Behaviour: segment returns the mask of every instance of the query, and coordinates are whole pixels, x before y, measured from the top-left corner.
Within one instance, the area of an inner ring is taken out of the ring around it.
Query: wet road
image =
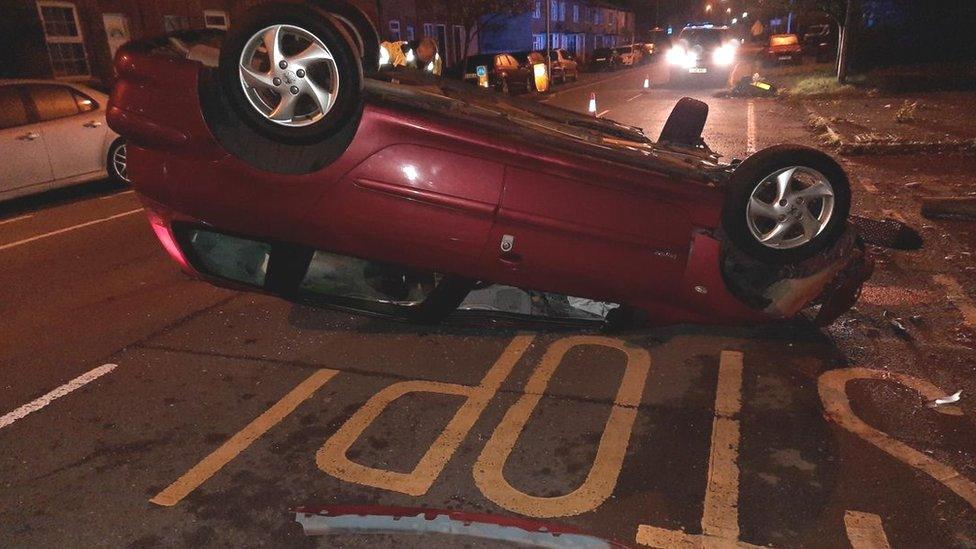
[[[290,510],[300,506],[351,505],[422,507],[484,513],[562,524],[633,546],[976,547],[976,428],[970,396],[976,394],[974,225],[923,220],[918,214],[919,196],[976,190],[972,158],[845,159],[855,182],[856,209],[863,214],[900,216],[923,229],[928,248],[913,254],[878,252],[878,269],[856,309],[822,332],[802,322],[773,327],[724,329],[683,326],[613,335],[444,327],[420,328],[296,306],[278,300],[215,289],[183,277],[159,249],[132,193],[102,185],[2,207],[0,238],[0,546],[367,546],[375,539],[352,534],[307,539]],[[800,108],[776,100],[714,99],[710,88],[669,89],[658,72],[641,69],[597,77],[556,94],[549,103],[581,110],[594,92],[602,115],[657,133],[677,97],[692,94],[712,106],[705,141],[729,158],[780,142],[814,143]],[[962,403],[930,410],[925,402],[962,389]],[[457,546],[456,538],[420,537],[416,545]]]

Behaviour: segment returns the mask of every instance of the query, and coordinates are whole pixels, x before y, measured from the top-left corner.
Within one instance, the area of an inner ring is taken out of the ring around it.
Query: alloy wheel
[[[333,54],[323,41],[310,32],[298,26],[280,24],[270,26],[257,32],[247,41],[239,60],[240,84],[250,104],[267,120],[286,127],[303,127],[316,123],[333,108],[340,85],[340,81]]]
[[[778,170],[762,179],[752,192],[746,210],[747,224],[752,235],[764,246],[775,249],[791,249],[807,244],[823,232],[830,222],[834,211],[834,190],[828,179],[819,171],[803,166],[793,166]]]

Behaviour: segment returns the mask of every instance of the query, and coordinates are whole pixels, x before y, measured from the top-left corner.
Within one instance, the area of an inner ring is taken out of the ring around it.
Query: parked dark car
[[[593,53],[592,60],[590,64],[590,70],[594,71],[607,70],[615,70],[621,66],[621,60],[619,54],[612,48],[596,48]]]
[[[640,129],[523,99],[506,97],[418,71],[378,71],[378,35],[367,17],[347,4],[332,0],[325,7],[279,2],[261,4],[241,16],[227,35],[216,70],[189,60],[154,57],[152,46],[133,42],[120,49],[107,121],[129,141],[129,174],[163,247],[186,272],[217,285],[274,295],[298,302],[424,322],[438,322],[454,312],[470,291],[491,283],[621,305],[644,314],[652,324],[769,322],[793,317],[814,304],[818,322],[830,322],[851,306],[872,269],[867,250],[848,221],[852,189],[842,166],[825,153],[804,146],[782,145],[761,150],[739,163],[723,164],[701,139],[708,105],[690,98],[680,100],[656,142]],[[470,61],[493,70],[497,80],[518,82],[513,56],[502,54]]]
[[[726,27],[690,26],[682,29],[666,57],[670,67],[671,82],[681,82],[690,77],[709,77],[717,79],[727,78],[737,56],[738,41],[734,40]]]
[[[465,62],[464,81],[477,84],[482,82],[479,72],[479,67],[483,67],[487,74],[487,87],[503,93],[510,94],[517,90],[528,92],[534,89],[534,77],[531,69],[526,62],[521,62],[513,55],[509,53],[475,55],[468,57]]]
[[[836,57],[838,43],[834,24],[823,23],[809,26],[803,36],[802,45],[805,55],[814,56],[818,62],[826,62]]]
[[[578,63],[574,55],[565,49],[556,49],[551,51],[550,57],[552,64],[552,78],[554,82],[566,83],[568,80],[577,81],[579,76],[579,70]]]
[[[775,34],[770,36],[770,40],[769,45],[764,53],[764,60],[769,64],[802,64],[803,52],[798,36],[794,34]]]

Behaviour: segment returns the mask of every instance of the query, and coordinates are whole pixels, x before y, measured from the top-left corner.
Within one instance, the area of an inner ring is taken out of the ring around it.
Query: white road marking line
[[[19,221],[28,219],[34,217],[33,214],[24,215],[0,221],[0,225],[3,225]]]
[[[581,83],[577,85],[554,92],[551,92],[546,98],[541,100],[540,102],[545,103],[563,93],[575,91],[588,86],[594,86],[599,84],[603,84],[618,80],[627,76],[632,76],[631,72],[628,71],[622,74],[601,80],[589,81]]]
[[[626,102],[631,102],[643,96],[643,93],[640,93],[626,100]]]
[[[99,200],[106,200],[126,195],[132,194],[136,191],[132,190],[127,190],[129,191],[125,191],[105,196],[99,198]]]
[[[938,274],[933,277],[934,281],[946,289],[948,299],[962,314],[965,324],[971,328],[976,328],[976,306],[973,302],[967,295],[962,286],[956,279],[950,276],[942,274]]]
[[[57,399],[62,397],[107,374],[116,368],[118,364],[105,364],[86,373],[53,390],[29,403],[22,406],[0,418],[0,430],[8,426],[32,413],[40,410],[47,406]]]
[[[39,235],[21,240],[6,244],[0,245],[0,251],[16,247],[53,236],[59,235],[65,233],[90,226],[132,215],[144,211],[141,208],[136,209],[107,217],[83,223],[62,229]]]
[[[597,118],[602,118],[602,117],[610,112],[610,109],[608,109],[601,112],[596,115]]]
[[[883,529],[881,518],[874,514],[847,510],[844,519],[847,537],[853,549],[890,549],[890,545]]]
[[[740,437],[740,426],[738,417],[741,407],[743,356],[742,352],[722,351],[720,360],[708,470],[707,485],[701,522],[703,535],[738,541],[739,535],[738,515],[739,471],[737,462]]]
[[[749,100],[747,103],[747,145],[746,152],[748,156],[756,152],[757,148],[755,110],[755,105],[753,100]]]
[[[866,179],[859,179],[860,184],[864,189],[870,193],[874,194],[878,193],[878,188],[872,183]]]

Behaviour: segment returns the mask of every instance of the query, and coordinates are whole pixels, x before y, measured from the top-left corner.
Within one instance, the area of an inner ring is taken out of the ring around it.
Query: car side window
[[[504,58],[503,56],[499,55],[495,57],[495,64],[496,68],[504,68],[505,63]]]
[[[98,109],[99,105],[97,101],[85,94],[77,90],[73,89],[71,90],[78,108],[81,113],[90,112]]]
[[[23,101],[20,88],[16,86],[2,86],[0,89],[0,129],[6,129],[25,125],[31,122],[26,106]]]
[[[34,105],[40,120],[45,121],[58,119],[80,114],[79,106],[72,91],[69,87],[58,85],[30,85],[29,90],[29,95]]]

